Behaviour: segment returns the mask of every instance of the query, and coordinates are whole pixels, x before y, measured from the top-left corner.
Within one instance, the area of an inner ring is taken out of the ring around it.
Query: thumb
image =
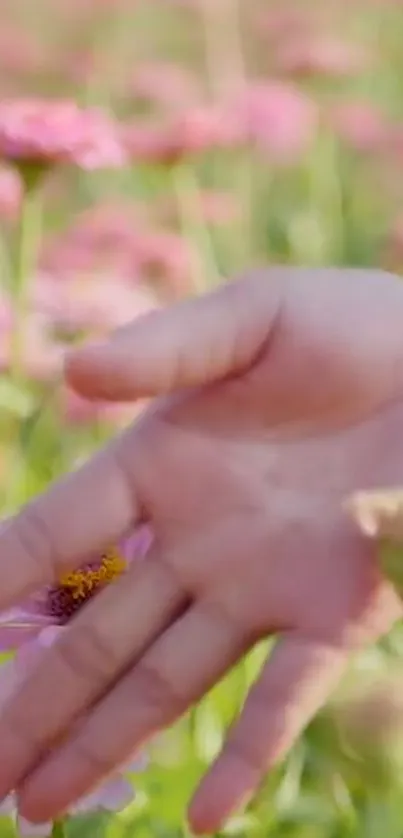
[[[261,274],[244,280],[228,283],[214,292],[181,302],[171,307],[147,313],[120,330],[103,343],[90,345],[71,352],[65,362],[65,374],[70,386],[87,398],[122,401],[161,395],[183,388],[205,385],[240,372],[249,367],[272,332],[280,304],[280,283]]]

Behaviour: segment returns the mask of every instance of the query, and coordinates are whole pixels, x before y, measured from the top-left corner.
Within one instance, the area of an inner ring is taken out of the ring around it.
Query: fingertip
[[[221,830],[232,815],[245,809],[253,794],[256,784],[256,777],[245,777],[245,768],[228,761],[224,758],[220,758],[200,784],[193,797],[188,810],[188,819],[192,832],[196,835],[211,835]]]
[[[82,366],[81,358],[82,352],[79,350],[74,350],[66,353],[64,360],[63,371],[65,380],[73,389],[79,393],[86,389],[86,382],[88,378],[88,370],[86,370],[86,365]]]
[[[100,343],[91,343],[90,345],[70,351],[65,357],[64,366],[64,374],[67,384],[77,393],[87,399],[114,401],[135,400],[136,396],[132,380],[128,387],[125,380],[125,374],[119,375],[121,368],[115,360],[108,344]]]

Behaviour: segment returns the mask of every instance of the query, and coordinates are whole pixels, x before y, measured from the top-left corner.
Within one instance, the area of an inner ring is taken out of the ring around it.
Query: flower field
[[[80,461],[139,412],[140,406],[92,404],[81,399],[62,382],[61,363],[66,349],[88,338],[99,338],[152,308],[198,294],[262,264],[377,266],[400,274],[403,267],[403,4],[397,0],[128,0],[1,0],[0,51],[0,488],[3,514],[8,514]],[[288,758],[268,778],[255,800],[226,826],[223,834],[247,838],[403,838],[403,665],[403,634],[399,626],[389,638],[357,659],[335,699],[311,724]],[[130,777],[137,791],[133,801],[119,812],[100,811],[71,818],[66,829],[70,837],[191,838],[186,822],[186,804],[201,774],[220,749],[225,731],[240,709],[247,687],[257,674],[263,652],[259,647],[186,717],[151,744],[147,769]],[[6,813],[0,818],[0,838],[13,835],[13,819]]]

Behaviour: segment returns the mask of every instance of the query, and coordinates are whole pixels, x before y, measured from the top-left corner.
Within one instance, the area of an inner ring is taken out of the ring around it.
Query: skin
[[[66,359],[67,381],[86,397],[120,401],[156,396],[138,421],[92,460],[28,505],[0,531],[0,607],[6,607],[81,562],[82,557],[116,540],[127,529],[143,521],[150,521],[156,537],[149,557],[88,604],[49,650],[0,716],[0,796],[17,786],[22,814],[32,821],[50,820],[114,769],[159,729],[171,724],[261,638],[275,633],[277,642],[218,758],[197,790],[188,814],[195,832],[216,832],[230,813],[252,794],[267,771],[281,759],[337,683],[351,653],[376,640],[401,616],[401,602],[378,572],[374,544],[357,532],[342,503],[354,489],[399,485],[403,478],[403,286],[400,279],[373,272],[272,269],[233,283],[212,294],[140,318],[104,344],[80,349]]]

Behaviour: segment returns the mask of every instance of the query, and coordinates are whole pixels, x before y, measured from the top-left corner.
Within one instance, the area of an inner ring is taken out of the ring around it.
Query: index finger
[[[30,502],[15,516],[4,522],[0,529],[0,609],[4,609],[23,599],[26,595],[42,586],[55,583],[68,570],[78,566],[86,556],[97,553],[117,540],[139,517],[139,506],[133,481],[133,473],[125,467],[126,446],[129,440],[126,434],[126,440],[122,439],[102,451],[77,470],[60,479],[47,491]]]

